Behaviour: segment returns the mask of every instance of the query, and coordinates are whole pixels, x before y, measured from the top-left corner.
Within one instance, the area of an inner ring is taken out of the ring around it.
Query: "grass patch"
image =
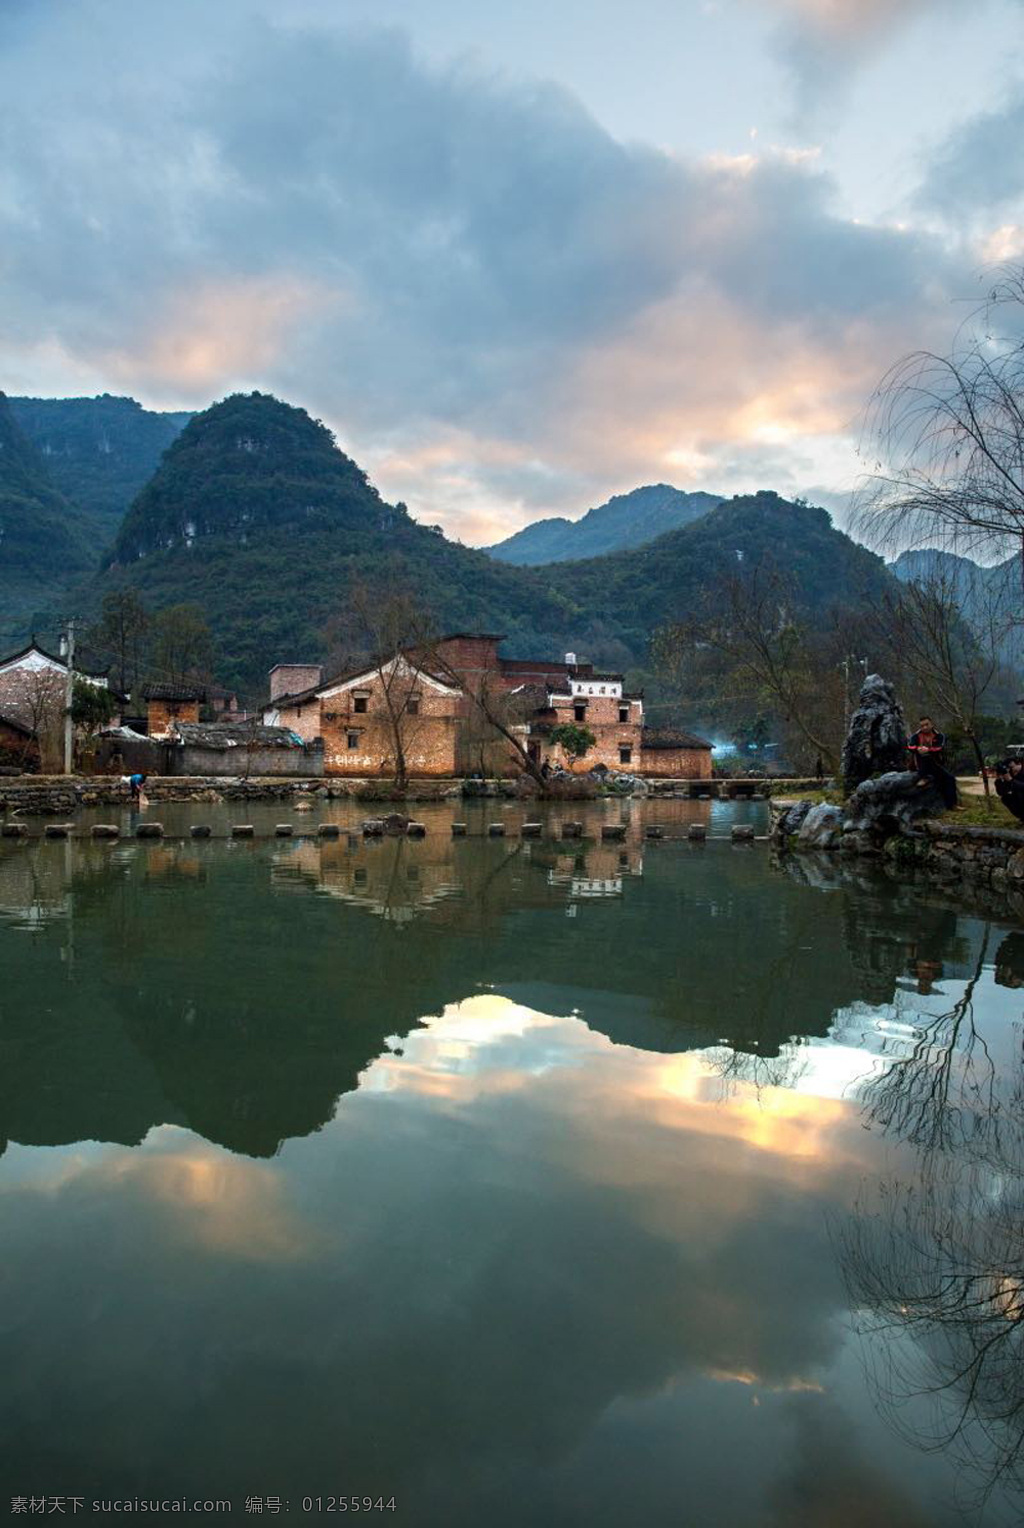
[[[935,820],[957,826],[975,826],[1005,829],[1009,828],[1020,829],[1024,826],[1002,803],[994,793],[988,802],[983,796],[961,794],[961,809],[948,811]]]
[[[777,796],[772,796],[773,802],[777,804],[783,802],[794,804],[802,802],[808,802],[813,805],[824,803],[839,806],[844,805],[844,798],[840,790],[834,789],[810,789],[797,792],[782,792]]]

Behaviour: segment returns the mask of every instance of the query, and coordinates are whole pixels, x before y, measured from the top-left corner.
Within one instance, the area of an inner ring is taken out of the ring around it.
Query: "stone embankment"
[[[770,802],[770,841],[780,853],[822,853],[879,860],[886,866],[902,872],[918,872],[943,883],[963,882],[973,890],[987,888],[1003,899],[1016,917],[1024,913],[1024,829],[961,825],[946,816],[926,816],[926,791],[906,802],[906,775],[887,775],[859,787],[845,806],[781,800]]]
[[[278,777],[241,778],[150,776],[144,786],[149,803],[218,803],[224,801],[292,800],[304,797],[312,799],[378,799],[379,782],[351,779],[326,782],[321,779],[289,779]],[[0,779],[0,814],[67,817],[80,808],[127,805],[130,795],[118,777],[17,776]],[[459,782],[448,780],[418,781],[402,798],[417,801],[437,800],[458,794]]]

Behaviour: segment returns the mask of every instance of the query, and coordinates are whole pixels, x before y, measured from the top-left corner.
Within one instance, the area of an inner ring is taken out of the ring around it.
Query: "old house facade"
[[[626,691],[622,674],[599,672],[569,652],[563,661],[503,658],[499,656],[500,634],[464,632],[446,636],[424,653],[398,653],[385,663],[324,680],[317,665],[279,664],[270,673],[270,700],[263,710],[263,723],[289,728],[305,741],[323,740],[325,773],[357,776],[394,775],[399,746],[410,776],[515,775],[521,768],[507,742],[488,721],[475,697],[503,721],[538,765],[586,770],[599,766],[620,772],[708,777],[711,772],[711,745],[685,734],[674,734],[675,746],[645,730],[643,693]],[[551,735],[564,722],[588,727],[596,741],[575,767]]]
[[[200,706],[205,702],[206,692],[203,687],[180,684],[151,684],[143,687],[142,697],[146,704],[146,730],[150,737],[165,737],[176,723],[199,723]]]
[[[37,763],[45,770],[55,771],[63,768],[63,732],[67,701],[69,673],[67,661],[38,645],[34,638],[27,646],[0,661],[0,714],[6,719],[8,743],[17,749],[16,737],[29,735],[31,747],[21,747],[27,761]],[[107,673],[90,670],[76,663],[72,677],[105,689],[109,688]]]

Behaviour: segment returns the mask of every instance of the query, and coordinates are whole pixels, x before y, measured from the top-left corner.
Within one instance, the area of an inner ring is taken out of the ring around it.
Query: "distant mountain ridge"
[[[187,412],[155,412],[144,408],[133,398],[107,395],[64,399],[13,397],[9,400],[14,420],[39,453],[51,482],[81,514],[82,522],[89,535],[96,561],[115,538],[127,508],[155,471],[164,452],[192,416]]]
[[[723,501],[722,496],[701,492],[687,493],[664,483],[639,487],[592,509],[576,522],[560,516],[537,521],[505,540],[485,549],[495,559],[521,566],[536,566],[591,557],[638,547],[698,519]]]
[[[936,547],[903,552],[889,565],[892,574],[903,582],[925,583],[943,579],[961,605],[968,623],[981,635],[990,630],[995,633],[997,654],[1003,663],[1019,667],[1024,665],[1024,595],[1022,589],[1020,556],[1013,556],[1000,563],[985,567],[967,558]]]

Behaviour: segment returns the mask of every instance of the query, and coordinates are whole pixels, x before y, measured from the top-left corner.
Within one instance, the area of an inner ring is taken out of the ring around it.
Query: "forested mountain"
[[[80,513],[52,484],[42,458],[18,426],[6,396],[0,393],[0,651],[23,637],[39,604],[50,603],[66,581],[90,565],[89,538]]]
[[[576,522],[560,516],[537,521],[487,550],[495,559],[518,565],[538,565],[586,558],[641,546],[700,517],[722,502],[721,496],[701,492],[687,493],[665,484],[643,486],[590,510]]]
[[[152,609],[194,600],[206,611],[214,634],[221,677],[257,694],[272,663],[323,656],[327,623],[345,612],[354,582],[411,589],[441,628],[503,630],[510,653],[556,656],[570,648],[604,664],[636,670],[645,664],[650,633],[662,621],[681,618],[708,582],[736,566],[739,553],[750,567],[766,556],[791,571],[798,596],[810,609],[823,610],[832,599],[870,597],[887,577],[882,562],[833,528],[826,511],[787,503],[771,493],[734,500],[638,549],[547,568],[516,568],[450,541],[412,519],[403,505],[388,505],[325,429],[304,412],[262,394],[229,398],[190,421],[126,516],[110,565],[81,592],[94,606],[109,589],[131,583]]]
[[[14,419],[42,457],[53,485],[80,511],[97,560],[113,541],[126,510],[156,469],[161,456],[190,418],[189,413],[160,413],[147,410],[131,398],[106,395],[91,398],[49,399],[18,397],[9,399]]]
[[[1014,556],[998,564],[983,567],[970,559],[939,549],[931,548],[904,552],[890,565],[892,573],[903,582],[932,583],[941,580],[961,604],[965,618],[985,645],[992,638],[1002,662],[1016,668],[1024,664],[1024,601],[1021,557]]]

